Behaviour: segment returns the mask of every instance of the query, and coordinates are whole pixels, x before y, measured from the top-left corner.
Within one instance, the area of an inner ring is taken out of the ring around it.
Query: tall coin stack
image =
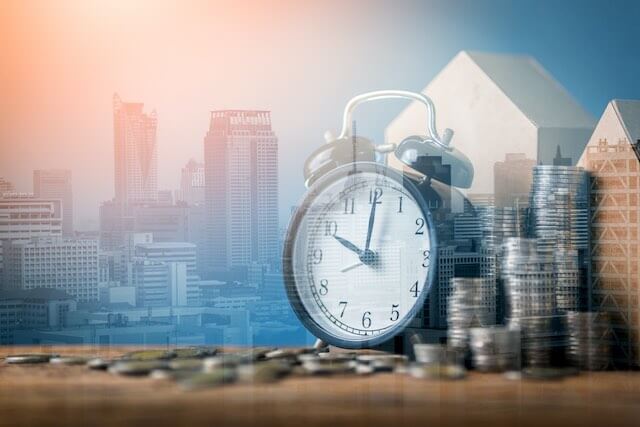
[[[538,239],[540,247],[554,251],[557,270],[558,296],[558,310],[563,311],[579,310],[581,303],[580,288],[586,288],[586,284],[589,261],[589,205],[588,176],[582,168],[569,166],[539,165],[533,169],[532,190],[530,196],[531,215],[530,220],[530,234]]]
[[[496,303],[495,278],[451,278],[451,284],[453,292],[449,300],[448,313],[448,345],[464,353],[468,350],[469,336],[469,329],[475,327],[484,327],[495,324],[496,318]]]
[[[590,312],[569,312],[567,315],[569,334],[569,342],[568,357],[570,362],[575,366],[585,370],[602,370],[607,368],[610,360],[610,349],[607,335],[608,329],[608,317],[606,313]]]
[[[529,366],[546,366],[550,364],[552,347],[555,336],[553,328],[555,309],[554,262],[553,254],[544,248],[539,247],[536,239],[514,238],[508,238],[504,244],[504,253],[502,261],[502,276],[505,284],[509,306],[507,318],[509,326],[520,329],[522,333],[522,343],[524,355],[524,362]]]

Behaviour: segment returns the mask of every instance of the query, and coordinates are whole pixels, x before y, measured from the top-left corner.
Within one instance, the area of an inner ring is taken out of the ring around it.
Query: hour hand
[[[334,237],[338,242],[351,251],[355,253],[359,256],[363,255],[363,251],[356,246],[356,245],[345,239],[340,237],[341,236],[334,235]]]

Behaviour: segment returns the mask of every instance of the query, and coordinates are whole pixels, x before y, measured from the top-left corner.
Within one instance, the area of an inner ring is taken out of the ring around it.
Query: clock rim
[[[415,182],[407,176],[387,166],[378,163],[368,162],[356,162],[354,169],[354,164],[343,165],[327,173],[315,181],[303,197],[299,206],[295,211],[288,225],[283,247],[282,264],[283,278],[285,289],[290,305],[299,320],[307,330],[317,338],[330,345],[347,349],[357,349],[370,348],[385,342],[402,333],[423,305],[427,295],[432,289],[438,261],[438,247],[436,231],[431,214],[426,201]],[[388,331],[370,339],[362,340],[350,340],[337,337],[329,333],[314,320],[305,307],[296,285],[293,273],[293,252],[295,244],[295,238],[299,227],[313,201],[332,183],[349,175],[355,169],[356,173],[371,172],[384,175],[400,184],[413,197],[424,216],[429,239],[433,263],[427,274],[421,294],[404,319]]]

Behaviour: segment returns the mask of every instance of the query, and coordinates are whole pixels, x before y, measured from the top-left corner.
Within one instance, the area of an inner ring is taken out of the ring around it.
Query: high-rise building
[[[494,164],[494,180],[495,202],[495,207],[527,206],[532,180],[532,172],[533,168],[536,164],[535,160],[527,158],[525,154],[521,153],[506,153],[504,161],[499,161]]]
[[[610,336],[613,360],[618,366],[640,365],[640,100],[614,100],[608,104],[584,152],[580,162],[590,173],[591,213],[591,309],[600,312],[609,317],[612,329]]]
[[[133,284],[139,289],[147,289],[139,294],[138,305],[144,305],[146,301],[150,301],[151,295],[150,290],[155,288],[157,292],[161,286],[165,293],[152,304],[159,305],[162,297],[174,305],[183,305],[196,303],[199,298],[199,284],[200,278],[197,274],[196,261],[196,245],[184,242],[156,242],[139,244],[135,245],[135,258],[134,263],[142,264],[142,268],[136,272],[134,267]],[[147,266],[143,265],[146,260]]]
[[[74,217],[73,211],[72,175],[70,170],[34,170],[33,175],[33,190],[35,198],[50,199],[60,199],[62,202],[63,220],[62,225],[62,231],[64,236],[69,237],[73,236],[74,229],[73,224]]]
[[[127,233],[134,231],[134,226],[135,220],[131,208],[120,204],[114,200],[102,202],[99,208],[100,238],[101,249],[110,251],[119,249],[125,242],[125,237]]]
[[[0,177],[0,197],[1,197],[6,193],[13,193],[15,190],[14,186],[11,182],[4,179],[4,178]]]
[[[191,158],[188,163],[182,169],[181,174],[180,189],[178,193],[177,201],[181,201],[189,205],[196,205],[203,204],[205,199],[204,195],[205,189],[205,180],[204,163],[198,162]]]
[[[208,224],[207,229],[208,240],[207,249],[208,266],[210,271],[228,271],[233,268],[246,266],[253,262],[274,264],[278,257],[278,148],[277,139],[271,127],[270,111],[249,111],[227,110],[212,112],[209,130],[204,140],[205,152],[205,194]]]
[[[149,114],[143,113],[143,103],[131,102],[123,102],[118,95],[114,93],[113,104],[114,127],[115,173],[115,199],[118,205],[125,205],[136,202],[157,200],[157,143],[156,139],[157,119],[155,110]]]
[[[60,200],[42,199],[35,199],[32,197],[23,197],[19,198],[0,198],[0,279],[2,278],[3,258],[2,242],[20,239],[29,239],[33,237],[54,236],[61,236],[63,216],[61,202]]]
[[[52,288],[64,291],[81,302],[97,301],[99,297],[99,268],[98,241],[94,239],[73,240],[60,237],[43,237],[27,240],[16,240],[4,241],[4,280],[6,289],[21,289]]]

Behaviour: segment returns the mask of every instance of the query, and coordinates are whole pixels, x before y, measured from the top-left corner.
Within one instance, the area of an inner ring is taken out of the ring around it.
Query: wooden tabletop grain
[[[280,425],[309,427],[314,426],[388,426],[534,426],[539,427],[562,426],[640,426],[640,372],[611,372],[584,374],[559,381],[506,380],[502,375],[472,373],[463,381],[418,380],[401,374],[382,374],[366,377],[318,377],[290,378],[271,385],[230,385],[213,389],[186,391],[169,381],[121,377],[79,366],[9,365],[0,362],[0,425],[15,426],[261,426]],[[0,347],[0,357],[15,353],[49,351],[65,354],[118,355],[130,349],[122,347],[94,348],[90,347],[18,348]]]

